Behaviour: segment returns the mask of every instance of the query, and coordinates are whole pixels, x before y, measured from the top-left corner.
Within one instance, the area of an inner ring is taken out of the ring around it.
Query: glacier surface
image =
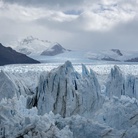
[[[64,64],[57,67],[55,65],[50,67],[45,64],[40,66],[32,65],[33,66],[25,65],[16,65],[4,66],[0,68],[0,138],[50,138],[126,138],[138,138],[138,81],[137,74],[138,76],[137,65],[114,65],[81,65],[82,70],[79,65],[73,65],[69,60]]]

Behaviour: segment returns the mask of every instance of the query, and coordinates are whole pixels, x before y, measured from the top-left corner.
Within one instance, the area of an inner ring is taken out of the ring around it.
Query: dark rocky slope
[[[8,64],[25,64],[34,63],[32,64],[36,63],[40,63],[40,62],[28,57],[24,54],[22,54],[18,52],[17,52],[11,48],[9,47],[4,47],[0,42],[0,66]]]

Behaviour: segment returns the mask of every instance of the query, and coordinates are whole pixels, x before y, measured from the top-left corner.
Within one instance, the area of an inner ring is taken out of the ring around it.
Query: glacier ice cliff
[[[125,95],[132,98],[134,97],[134,98],[138,99],[138,77],[133,75],[126,75],[120,70],[118,66],[115,65],[113,69],[111,69],[111,71],[109,75],[108,79],[106,83],[106,94],[109,98],[113,98],[111,97],[116,96],[120,98],[122,96],[120,95]]]
[[[24,82],[14,75],[12,74],[7,73],[1,70],[0,73],[0,100],[2,100],[4,98],[10,98],[8,99],[15,97],[13,96],[18,97],[21,95],[23,95],[26,96],[31,95],[31,89],[28,87],[27,86]]]
[[[0,100],[2,100],[4,98],[13,98],[16,92],[16,88],[14,84],[9,77],[5,72],[1,71],[0,74]]]
[[[77,114],[84,116],[91,116],[91,113],[101,107],[103,100],[102,96],[100,94],[100,86],[97,79],[95,74],[91,69],[90,73],[84,65],[82,65],[82,75],[75,71],[71,63],[72,62],[67,61],[65,64],[55,69],[50,72],[43,72],[40,77],[37,91],[36,95],[33,96],[32,99],[28,98],[28,107],[30,107],[34,105],[37,106],[39,115],[42,115],[51,111],[55,114],[59,114],[63,117],[65,117]]]
[[[125,80],[121,70],[120,70],[118,66],[115,65],[114,68],[112,68],[110,73],[109,76],[108,80],[106,84],[106,93],[108,97],[112,98],[113,95],[119,97],[120,99],[121,95],[124,95],[125,93]]]
[[[85,65],[82,64],[82,74],[78,73],[74,68],[71,62],[67,61],[62,65],[54,69],[49,72],[44,71],[40,73],[36,73],[27,72],[27,74],[22,74],[22,75],[1,70],[0,75],[0,138],[70,138],[81,138],[79,137],[88,138],[137,138],[138,136],[138,89],[138,80],[137,76],[124,74],[118,66],[114,66],[111,71],[107,80],[105,83],[106,91],[105,89],[105,94],[101,92],[101,86],[97,77],[97,73],[92,70],[87,69]]]

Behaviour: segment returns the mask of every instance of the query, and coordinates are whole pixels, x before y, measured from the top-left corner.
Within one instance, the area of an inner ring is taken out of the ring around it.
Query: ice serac
[[[16,92],[16,88],[14,84],[9,77],[4,71],[1,71],[0,74],[0,100],[1,102],[2,98],[13,98],[13,96],[14,96]]]
[[[89,72],[85,66],[83,64],[82,69],[82,75],[75,71],[70,61],[67,61],[65,64],[56,69],[55,69],[48,73],[42,73],[39,81],[38,90],[36,97],[37,97],[35,102],[38,109],[39,114],[43,115],[45,113],[52,111],[56,114],[60,114],[61,116],[65,117],[77,114],[79,114],[83,116],[91,116],[92,112],[100,107],[102,99],[99,93],[100,93],[100,86],[96,77],[93,71]]]
[[[123,96],[125,93],[125,79],[123,75],[121,70],[120,70],[118,66],[115,65],[114,68],[111,69],[111,73],[109,75],[108,82],[107,80],[106,87],[106,93],[109,98],[113,98],[111,97],[116,96],[120,98],[122,94]]]
[[[11,73],[6,72],[2,70],[0,72],[0,102],[3,98],[10,99],[14,97],[18,97],[18,99],[20,95],[22,95],[26,96],[31,95],[31,91],[30,88],[27,87],[23,81]]]
[[[125,87],[125,95],[130,97],[133,98],[133,97],[137,99],[138,99],[138,78],[132,75],[128,75],[126,78]]]
[[[123,96],[125,93],[125,80],[123,75],[121,71],[118,66],[115,65],[114,68],[112,68],[110,73],[109,76],[108,80],[106,84],[106,93],[108,97],[113,98],[111,97],[116,96],[120,98],[122,94]]]
[[[108,82],[107,80],[106,87],[106,93],[109,98],[113,98],[111,97],[116,96],[120,98],[122,96],[120,95],[125,95],[131,97],[129,98],[134,98],[138,99],[138,78],[136,76],[130,75],[123,75],[122,71],[120,70],[118,66],[114,66],[114,67],[115,68],[111,69],[111,73],[109,75]]]

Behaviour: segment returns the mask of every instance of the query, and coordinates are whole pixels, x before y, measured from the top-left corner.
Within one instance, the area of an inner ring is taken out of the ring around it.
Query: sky
[[[33,36],[42,39],[60,43],[63,47],[71,49],[92,50],[107,49],[118,48],[124,50],[138,50],[138,0],[0,0],[0,42],[4,44],[19,40],[28,36]]]

